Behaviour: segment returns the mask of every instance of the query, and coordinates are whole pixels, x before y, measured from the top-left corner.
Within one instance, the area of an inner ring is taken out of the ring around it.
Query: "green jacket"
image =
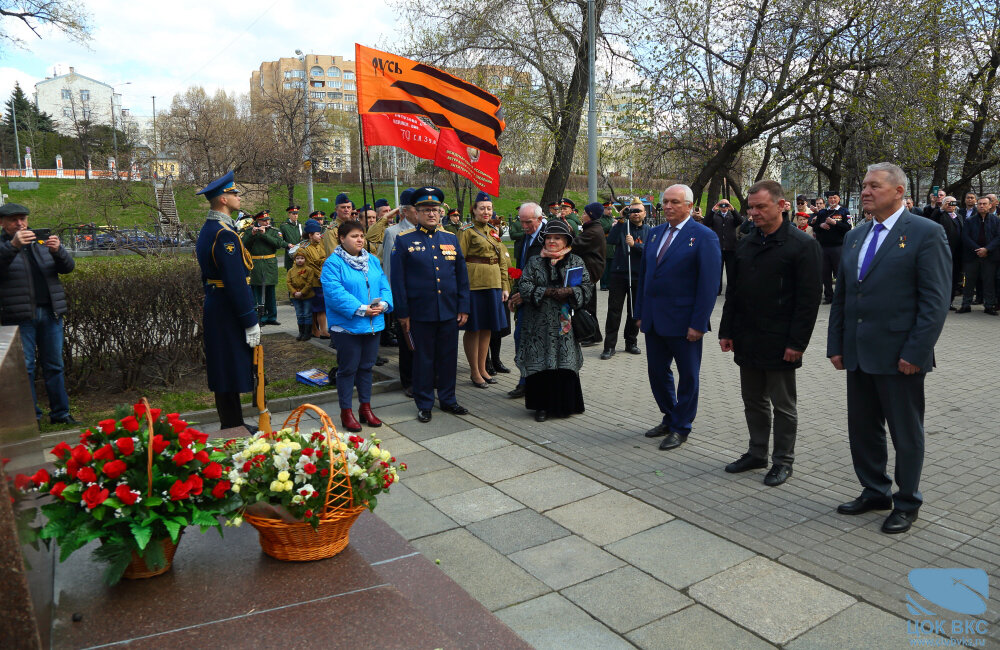
[[[286,244],[276,228],[271,227],[259,234],[255,234],[251,228],[247,229],[242,236],[242,241],[253,259],[253,268],[250,274],[251,285],[277,285],[277,262],[276,253],[286,249]]]
[[[608,215],[603,215],[600,220],[606,239],[614,223],[614,219]],[[606,259],[610,260],[613,258],[615,250],[615,246],[610,243],[606,245]]]
[[[516,241],[524,237],[524,231],[518,218],[515,218],[509,221],[509,226],[508,234],[511,241]]]
[[[576,212],[572,212],[566,216],[566,220],[569,224],[573,231],[574,237],[581,231],[582,223],[580,216]]]
[[[285,256],[285,268],[291,268],[293,261],[287,251],[287,244],[297,245],[302,239],[300,232],[300,227],[304,227],[304,222],[299,224],[293,224],[290,219],[280,226],[280,233],[286,245]]]

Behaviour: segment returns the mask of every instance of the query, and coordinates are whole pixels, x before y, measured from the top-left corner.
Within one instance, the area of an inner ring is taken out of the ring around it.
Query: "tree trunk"
[[[721,194],[723,176],[723,172],[712,177],[707,191],[706,210],[710,210],[718,201]]]
[[[288,205],[289,207],[295,204],[294,202],[295,200],[294,194],[295,192],[295,183],[286,183],[286,186],[288,198]]]

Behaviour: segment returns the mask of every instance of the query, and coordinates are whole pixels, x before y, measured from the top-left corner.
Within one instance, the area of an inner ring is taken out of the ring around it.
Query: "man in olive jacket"
[[[63,374],[63,315],[67,310],[66,296],[58,276],[73,271],[75,263],[56,235],[50,235],[42,241],[37,238],[36,231],[28,229],[28,207],[8,202],[0,209],[0,324],[18,326],[37,420],[42,416],[35,391],[36,356],[41,366],[50,405],[50,421],[54,423],[80,424],[69,414],[69,402]]]
[[[271,225],[271,218],[268,210],[256,214],[254,226],[242,235],[243,244],[250,254],[253,262],[250,279],[251,288],[257,305],[264,305],[265,311],[260,321],[261,325],[281,325],[277,320],[277,311],[275,291],[277,282],[277,251],[286,249],[286,243],[282,238],[278,230]]]
[[[722,352],[734,352],[735,361],[740,367],[741,389],[750,438],[749,451],[724,469],[731,474],[766,467],[773,412],[773,466],[764,479],[766,486],[782,485],[792,474],[797,423],[795,369],[799,367],[816,321],[821,292],[821,248],[815,240],[783,219],[782,211],[790,208],[779,182],[764,180],[752,185],[748,194],[749,213],[755,224],[749,234],[737,243],[719,331]]]

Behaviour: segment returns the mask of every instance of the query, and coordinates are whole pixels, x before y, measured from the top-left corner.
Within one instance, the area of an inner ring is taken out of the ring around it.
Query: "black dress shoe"
[[[913,522],[917,521],[918,517],[918,511],[903,511],[894,509],[884,522],[881,529],[885,534],[896,534],[905,532],[909,530]]]
[[[53,424],[60,424],[81,425],[81,423],[71,416],[73,415],[68,415],[63,418],[52,418],[50,415],[50,422]]]
[[[535,420],[538,422],[542,422],[546,421],[547,417],[547,413],[544,409],[540,409],[535,411]]]
[[[443,411],[451,413],[455,415],[465,415],[470,412],[464,407],[456,403],[451,405],[447,405],[441,404],[439,408]]]
[[[609,360],[615,354],[615,350],[611,349],[605,348],[601,354],[600,357],[601,360]]]
[[[996,308],[988,308],[984,309],[984,314],[996,316],[1000,314],[997,310]]]
[[[958,309],[956,313],[970,313],[971,311],[971,307],[967,306],[963,306]]]
[[[788,480],[793,474],[793,470],[791,465],[783,465],[776,464],[775,463],[764,478],[764,484],[768,486],[779,486]]]
[[[485,365],[485,367],[487,374],[491,375],[495,375],[496,373],[495,369],[491,361],[488,360]]]
[[[388,359],[383,357],[377,357],[376,360],[375,364],[376,366],[380,366],[384,365],[388,363]]]
[[[404,390],[404,395],[408,398],[413,398],[414,395],[412,387],[405,387]]]
[[[667,450],[674,449],[681,446],[686,441],[686,437],[676,432],[670,432],[659,445],[659,450]]]
[[[593,340],[589,340],[591,341],[584,341],[580,342],[581,347],[589,348],[598,345],[598,342]]]
[[[669,431],[669,426],[665,424],[661,424],[656,426],[645,432],[644,436],[648,438],[653,438],[666,435]]]
[[[277,326],[279,326],[282,324],[276,320],[273,320],[269,322],[269,324]]]
[[[508,398],[515,399],[523,397],[525,394],[525,388],[524,384],[519,384],[512,390],[507,393]]]
[[[490,384],[490,385],[497,384],[497,380],[490,376],[488,376],[484,378],[485,383]]]
[[[432,417],[432,411],[429,409],[422,409],[418,411],[417,417],[420,422],[425,423],[430,422]]]
[[[742,455],[739,459],[726,465],[724,469],[726,473],[740,473],[755,469],[761,469],[767,467],[767,460],[754,458],[748,453]]]
[[[488,383],[485,381],[481,382],[477,382],[473,380],[470,380],[470,383],[474,386],[478,388],[484,389],[488,388]]]
[[[630,354],[637,355],[641,354],[641,350],[636,343],[626,345],[625,351]]]
[[[850,502],[840,504],[837,508],[837,513],[848,515],[856,515],[875,510],[884,510],[891,509],[893,504],[891,497],[879,497],[873,498],[860,497]]]
[[[507,367],[499,360],[494,360],[493,365],[496,373],[508,374],[512,371]]]

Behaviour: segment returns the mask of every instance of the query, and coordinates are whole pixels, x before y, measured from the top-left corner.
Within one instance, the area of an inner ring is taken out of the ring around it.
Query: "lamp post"
[[[309,134],[309,78],[306,57],[301,50],[296,49],[295,53],[303,66],[304,127],[304,136],[303,149],[304,163],[306,167],[307,183],[306,187],[307,195],[307,205],[309,213],[314,212],[313,177],[313,173],[311,161],[311,148]]]
[[[589,97],[588,124],[588,195],[590,203],[597,201],[597,167],[598,163],[597,148],[597,118],[595,77],[596,41],[595,8],[593,0],[587,0],[588,16],[588,53]]]
[[[118,178],[118,171],[117,166],[119,163],[119,158],[117,144],[117,135],[115,113],[115,94],[114,85],[129,85],[133,82],[128,81],[124,82],[120,81],[112,85],[111,104],[111,123],[113,142],[113,147],[116,167],[115,172],[115,177]],[[119,100],[119,111],[121,104],[121,100]]]

